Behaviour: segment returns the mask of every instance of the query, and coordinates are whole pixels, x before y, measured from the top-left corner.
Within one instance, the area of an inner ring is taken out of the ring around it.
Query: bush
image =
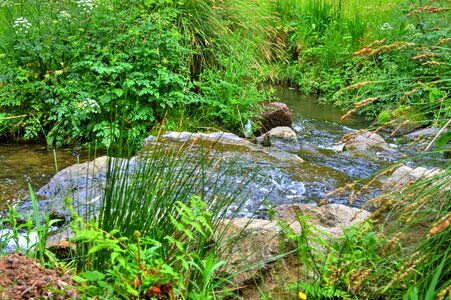
[[[257,10],[239,10],[234,2],[228,2],[220,9],[208,1],[193,1],[179,2],[167,1],[101,2],[85,0],[76,3],[37,1],[30,1],[27,5],[13,4],[0,8],[3,22],[0,34],[0,97],[5,100],[0,103],[0,131],[5,136],[33,140],[44,136],[48,144],[58,146],[96,140],[108,147],[122,128],[127,131],[130,143],[138,143],[151,129],[162,125],[167,117],[170,121],[167,125],[174,127],[175,119],[185,115],[196,115],[199,102],[202,106],[202,124],[195,124],[205,127],[215,123],[236,131],[243,120],[237,117],[237,104],[246,118],[254,103],[263,99],[255,85],[262,77],[262,64],[271,59],[271,43],[265,39],[271,32],[268,5],[253,4]],[[225,85],[232,95],[223,99],[217,95],[223,94]],[[222,76],[221,72],[228,74],[219,84],[215,81]],[[251,24],[256,31],[250,35],[248,28]],[[119,123],[123,117],[124,127]],[[245,89],[240,85],[245,81]]]

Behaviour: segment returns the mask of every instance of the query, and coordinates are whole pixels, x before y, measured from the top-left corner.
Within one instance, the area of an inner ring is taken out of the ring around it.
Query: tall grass
[[[196,79],[203,70],[213,67],[228,68],[222,63],[219,58],[232,55],[229,50],[242,47],[252,49],[253,68],[261,68],[262,64],[274,61],[276,55],[280,53],[281,44],[276,40],[275,18],[272,14],[272,5],[266,1],[227,0],[218,2],[203,0],[191,0],[177,3],[176,7],[179,12],[177,26],[182,34],[187,37],[187,47],[192,49],[189,61],[193,75]]]
[[[189,142],[183,144],[177,143],[170,145],[157,143],[144,150],[132,159],[122,159],[130,154],[117,149],[108,154],[118,158],[111,158],[108,168],[106,189],[95,222],[81,225],[89,231],[82,231],[73,239],[78,245],[81,266],[85,273],[118,268],[114,263],[112,252],[118,252],[116,241],[120,241],[124,247],[121,251],[136,251],[136,245],[131,248],[126,242],[138,243],[138,260],[142,257],[143,263],[147,259],[144,253],[152,254],[162,262],[164,267],[160,272],[169,267],[173,269],[172,275],[179,283],[171,283],[171,287],[177,288],[188,298],[194,299],[201,294],[210,295],[236,271],[226,269],[220,259],[226,259],[240,235],[232,237],[226,235],[232,222],[223,223],[225,218],[234,219],[246,203],[247,194],[245,187],[255,174],[251,174],[240,183],[231,182],[226,175],[237,167],[238,160],[226,160],[201,142],[198,146],[194,145]],[[222,279],[217,277],[219,271],[224,274]],[[121,271],[125,274],[131,271],[126,268]],[[154,284],[162,284],[166,282],[162,280]]]

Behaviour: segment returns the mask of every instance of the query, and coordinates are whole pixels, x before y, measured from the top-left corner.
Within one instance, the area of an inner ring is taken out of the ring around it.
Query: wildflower
[[[59,76],[59,75],[63,74],[63,70],[56,70],[54,73],[55,76]]]
[[[83,100],[79,107],[85,111],[85,113],[92,113],[96,114],[99,112],[100,108],[99,104],[96,101],[96,100],[89,98],[85,98],[87,99]]]
[[[57,18],[59,18],[57,19],[62,22],[64,21],[68,21],[66,22],[70,21],[71,17],[71,16],[67,11],[63,10],[61,10],[58,14]]]
[[[307,298],[306,294],[301,291],[299,291],[298,294],[298,298],[302,300],[306,300]]]
[[[77,3],[77,7],[81,8],[85,13],[91,13],[95,7],[96,8],[98,6],[95,0],[78,0]]]
[[[32,25],[26,18],[22,17],[18,17],[14,22],[13,27],[15,30],[16,34],[23,33],[27,34]]]
[[[410,34],[414,34],[416,32],[416,28],[414,24],[409,23],[409,24],[404,27],[406,28],[404,28],[406,32]]]
[[[13,2],[9,0],[0,0],[0,8],[9,8],[13,6]]]
[[[383,31],[390,30],[394,29],[393,28],[393,26],[389,23],[385,23],[383,24],[382,25],[380,29]]]

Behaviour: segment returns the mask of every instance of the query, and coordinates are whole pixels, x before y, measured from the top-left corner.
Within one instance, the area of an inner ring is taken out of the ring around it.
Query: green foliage
[[[4,255],[8,252],[14,251],[23,254],[32,258],[44,265],[52,266],[55,261],[53,255],[46,247],[47,239],[51,226],[61,220],[56,219],[50,220],[48,215],[39,211],[36,196],[29,185],[30,196],[32,204],[32,215],[25,216],[18,212],[18,205],[8,206],[7,216],[1,215],[0,222],[0,255]]]
[[[352,296],[345,292],[335,288],[336,287],[328,285],[323,287],[318,281],[313,283],[301,283],[299,286],[305,293],[307,299],[317,299],[322,300],[333,299],[348,300],[353,299]],[[301,299],[303,298],[298,297]]]
[[[451,283],[449,279],[451,269],[447,251],[451,229],[449,225],[449,219],[451,207],[450,203],[449,184],[451,170],[448,165],[444,170],[428,178],[421,179],[407,187],[394,192],[392,196],[398,197],[398,201],[387,207],[387,215],[383,213],[380,219],[384,218],[385,229],[390,235],[401,228],[407,242],[412,241],[403,264],[386,289],[396,295],[396,288],[406,286],[416,286],[415,290],[406,291],[405,295],[417,293],[419,299],[434,299],[440,294],[446,298],[447,289]],[[413,266],[409,270],[407,266]]]
[[[228,271],[223,260],[233,246],[233,241],[223,242],[224,234],[230,227],[222,221],[226,216],[233,219],[237,212],[231,212],[229,208],[233,205],[238,205],[238,212],[246,199],[243,189],[252,175],[239,186],[229,184],[223,176],[233,168],[234,162],[221,165],[221,159],[200,145],[198,151],[184,152],[186,145],[174,144],[172,147],[157,144],[130,160],[112,158],[109,162],[105,195],[101,202],[99,214],[92,221],[86,222],[70,207],[75,235],[72,240],[77,246],[77,253],[74,259],[82,272],[73,278],[81,285],[80,290],[87,296],[101,295],[105,297],[161,297],[172,294],[185,299],[213,299],[216,290],[222,287],[235,272]],[[125,156],[121,148],[115,148],[114,156]],[[215,176],[210,174],[212,168],[215,168]]]
[[[390,121],[391,117],[392,116],[390,112],[386,111],[381,111],[378,116],[377,118],[378,122],[378,124],[383,125]]]
[[[413,1],[409,4],[398,1],[387,1],[369,2],[354,4],[349,1],[297,1],[281,0],[276,2],[276,11],[280,13],[282,25],[287,35],[287,44],[290,57],[289,63],[281,65],[280,79],[298,87],[307,93],[317,93],[323,101],[331,102],[343,108],[350,108],[354,106],[354,110],[373,118],[377,117],[382,110],[394,110],[399,105],[408,106],[412,109],[397,126],[410,119],[419,120],[425,124],[432,123],[436,126],[442,126],[449,118],[449,110],[451,106],[449,94],[449,70],[450,58],[448,37],[450,29],[446,17],[447,1],[435,1],[433,6],[423,10],[423,1]],[[366,12],[362,11],[362,7],[373,7]],[[369,45],[358,51],[364,45]]]
[[[206,205],[199,197],[192,197],[191,201],[192,209],[181,202],[176,203],[176,208],[181,215],[180,222],[171,216],[172,223],[181,233],[187,235],[184,244],[172,236],[160,236],[155,239],[141,235],[140,231],[135,231],[133,240],[126,237],[114,237],[121,232],[114,230],[108,233],[100,229],[97,225],[83,224],[80,230],[78,224],[74,224],[75,236],[72,240],[78,244],[89,244],[89,250],[87,256],[88,262],[96,259],[97,255],[104,255],[106,250],[109,256],[107,268],[88,270],[71,277],[80,285],[78,289],[82,292],[82,299],[97,296],[131,298],[154,297],[159,300],[166,296],[179,297],[183,295],[188,299],[211,299],[210,295],[218,283],[216,279],[216,271],[225,263],[217,261],[216,257],[211,252],[206,258],[200,257],[187,246],[199,236],[209,237],[212,233],[211,222],[205,210]],[[194,272],[198,272],[199,280],[191,286],[186,286],[184,273],[189,276]],[[166,245],[172,249],[168,254],[165,250]]]
[[[322,299],[377,299],[381,298],[398,299],[446,299],[450,282],[450,267],[448,246],[450,230],[450,201],[449,186],[450,167],[432,176],[397,190],[390,195],[384,195],[371,201],[371,203],[383,203],[368,221],[343,229],[343,235],[332,239],[330,244],[324,242],[325,235],[313,227],[304,218],[297,218],[302,229],[300,234],[293,233],[288,224],[281,222],[280,226],[288,239],[296,243],[300,266],[305,268],[302,282],[290,285],[293,290],[300,291],[300,299],[305,294],[307,298]],[[389,201],[386,197],[396,199],[396,201]]]
[[[251,3],[247,1],[226,1],[220,8],[209,1],[157,1],[116,2],[100,2],[95,4],[42,1],[29,1],[27,8],[22,5],[4,6],[0,8],[2,27],[0,31],[0,111],[0,134],[31,140],[45,137],[49,145],[60,145],[93,140],[97,140],[108,147],[121,130],[127,131],[129,142],[137,144],[154,128],[164,123],[166,116],[174,124],[177,117],[198,115],[198,105],[202,102],[202,123],[193,122],[194,126],[210,126],[213,122],[236,130],[240,122],[236,116],[236,103],[244,110],[255,109],[253,103],[262,99],[255,86],[261,80],[263,65],[272,59],[274,41],[269,38],[272,34],[269,3]],[[233,74],[239,64],[231,58],[231,53],[241,64],[239,73],[224,79],[224,85],[211,81],[222,72]],[[233,99],[221,99],[214,95],[222,93],[224,86],[230,91]],[[115,122],[124,116],[124,127]],[[245,87],[240,86],[242,81],[246,82]],[[243,49],[245,58],[241,57]]]
[[[221,127],[227,127],[237,132],[241,132],[241,124],[255,115],[258,110],[257,103],[269,99],[268,92],[260,91],[256,87],[258,82],[259,72],[256,70],[250,72],[252,61],[252,48],[244,45],[239,45],[238,48],[229,48],[232,57],[239,58],[234,60],[227,56],[218,57],[220,65],[218,68],[212,68],[203,72],[196,84],[202,92],[203,96],[199,102],[199,109],[196,115],[197,119],[203,120]]]
[[[424,124],[431,123],[435,126],[439,126],[448,120],[450,115],[448,110],[451,105],[449,98],[449,65],[450,61],[449,40],[445,37],[449,35],[450,27],[445,17],[446,1],[438,1],[434,3],[435,10],[430,13],[420,9],[422,5],[421,1],[416,1],[412,6],[401,6],[405,13],[392,21],[381,24],[373,33],[377,41],[354,53],[362,63],[372,66],[354,75],[348,85],[353,85],[347,89],[352,93],[339,91],[332,100],[344,107],[349,107],[356,103],[356,108],[360,112],[374,117],[383,109],[394,109],[400,106],[411,107],[411,112],[403,115],[403,122],[410,119],[417,120],[425,120]],[[363,100],[377,98],[362,104]],[[372,84],[364,84],[370,80]],[[336,99],[344,98],[342,102]]]
[[[226,67],[221,61],[225,56],[232,60],[240,57],[230,52],[230,48],[245,48],[250,49],[250,58],[254,68],[259,68],[265,62],[271,62],[280,52],[281,46],[275,38],[276,32],[273,26],[275,18],[272,13],[272,4],[268,1],[225,0],[218,3],[206,0],[192,0],[188,1],[178,1],[175,7],[179,12],[177,25],[182,35],[188,37],[185,41],[185,47],[194,50],[187,56],[193,79],[197,79],[202,72],[219,66]],[[244,71],[253,71],[245,67]]]

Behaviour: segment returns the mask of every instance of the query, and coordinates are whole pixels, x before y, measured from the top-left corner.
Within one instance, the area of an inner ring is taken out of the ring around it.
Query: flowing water
[[[317,203],[329,192],[355,180],[367,178],[383,166],[384,162],[374,162],[342,155],[339,151],[340,147],[336,144],[344,134],[367,126],[368,122],[362,118],[352,117],[341,123],[342,111],[328,105],[323,105],[312,99],[304,96],[298,91],[285,88],[277,88],[276,95],[289,106],[293,113],[293,127],[297,134],[302,146],[301,151],[297,154],[305,160],[301,163],[295,163],[291,160],[281,159],[279,153],[263,156],[255,151],[248,151],[242,148],[233,146],[221,150],[225,156],[240,158],[239,167],[228,174],[227,180],[229,184],[234,182],[238,183],[243,181],[243,174],[250,174],[253,170],[258,169],[254,182],[249,185],[249,204],[243,214],[245,215],[257,209],[258,203],[265,198],[272,206],[287,203]],[[28,183],[36,190],[48,182],[55,173],[54,151],[47,151],[45,147],[37,145],[18,146],[14,145],[0,145],[0,205],[18,198],[25,197]],[[56,151],[57,166],[60,170],[65,167],[77,163],[77,157],[73,156],[72,149]],[[331,197],[330,202],[348,204],[349,193]],[[378,191],[370,190],[368,195],[359,199],[351,205],[360,206]],[[85,152],[79,157],[80,162],[86,161],[89,157]]]
[[[220,179],[228,185],[237,186],[251,177],[253,178],[247,185],[244,191],[247,202],[244,208],[240,207],[240,216],[247,216],[260,209],[264,218],[267,206],[274,206],[291,203],[300,203],[317,204],[330,192],[349,183],[359,180],[364,180],[356,187],[361,187],[366,181],[382,167],[389,163],[382,161],[371,161],[341,154],[341,146],[337,145],[343,135],[368,126],[370,122],[360,117],[351,117],[343,122],[339,121],[344,112],[328,105],[323,105],[312,99],[304,96],[296,90],[284,89],[278,89],[275,94],[289,106],[293,114],[293,127],[303,148],[297,154],[304,162],[294,159],[292,155],[272,149],[264,149],[256,147],[222,143],[216,144],[207,142],[197,135],[194,140],[205,147],[213,147],[225,161],[233,162],[233,168],[229,169],[226,177]],[[360,207],[370,198],[374,197],[378,193],[377,188],[370,188],[364,195],[360,195],[358,199],[350,203],[351,191],[345,191],[339,195],[334,195],[329,198],[329,202],[346,204]],[[166,138],[160,139],[160,143],[183,142],[187,137],[174,134]]]

